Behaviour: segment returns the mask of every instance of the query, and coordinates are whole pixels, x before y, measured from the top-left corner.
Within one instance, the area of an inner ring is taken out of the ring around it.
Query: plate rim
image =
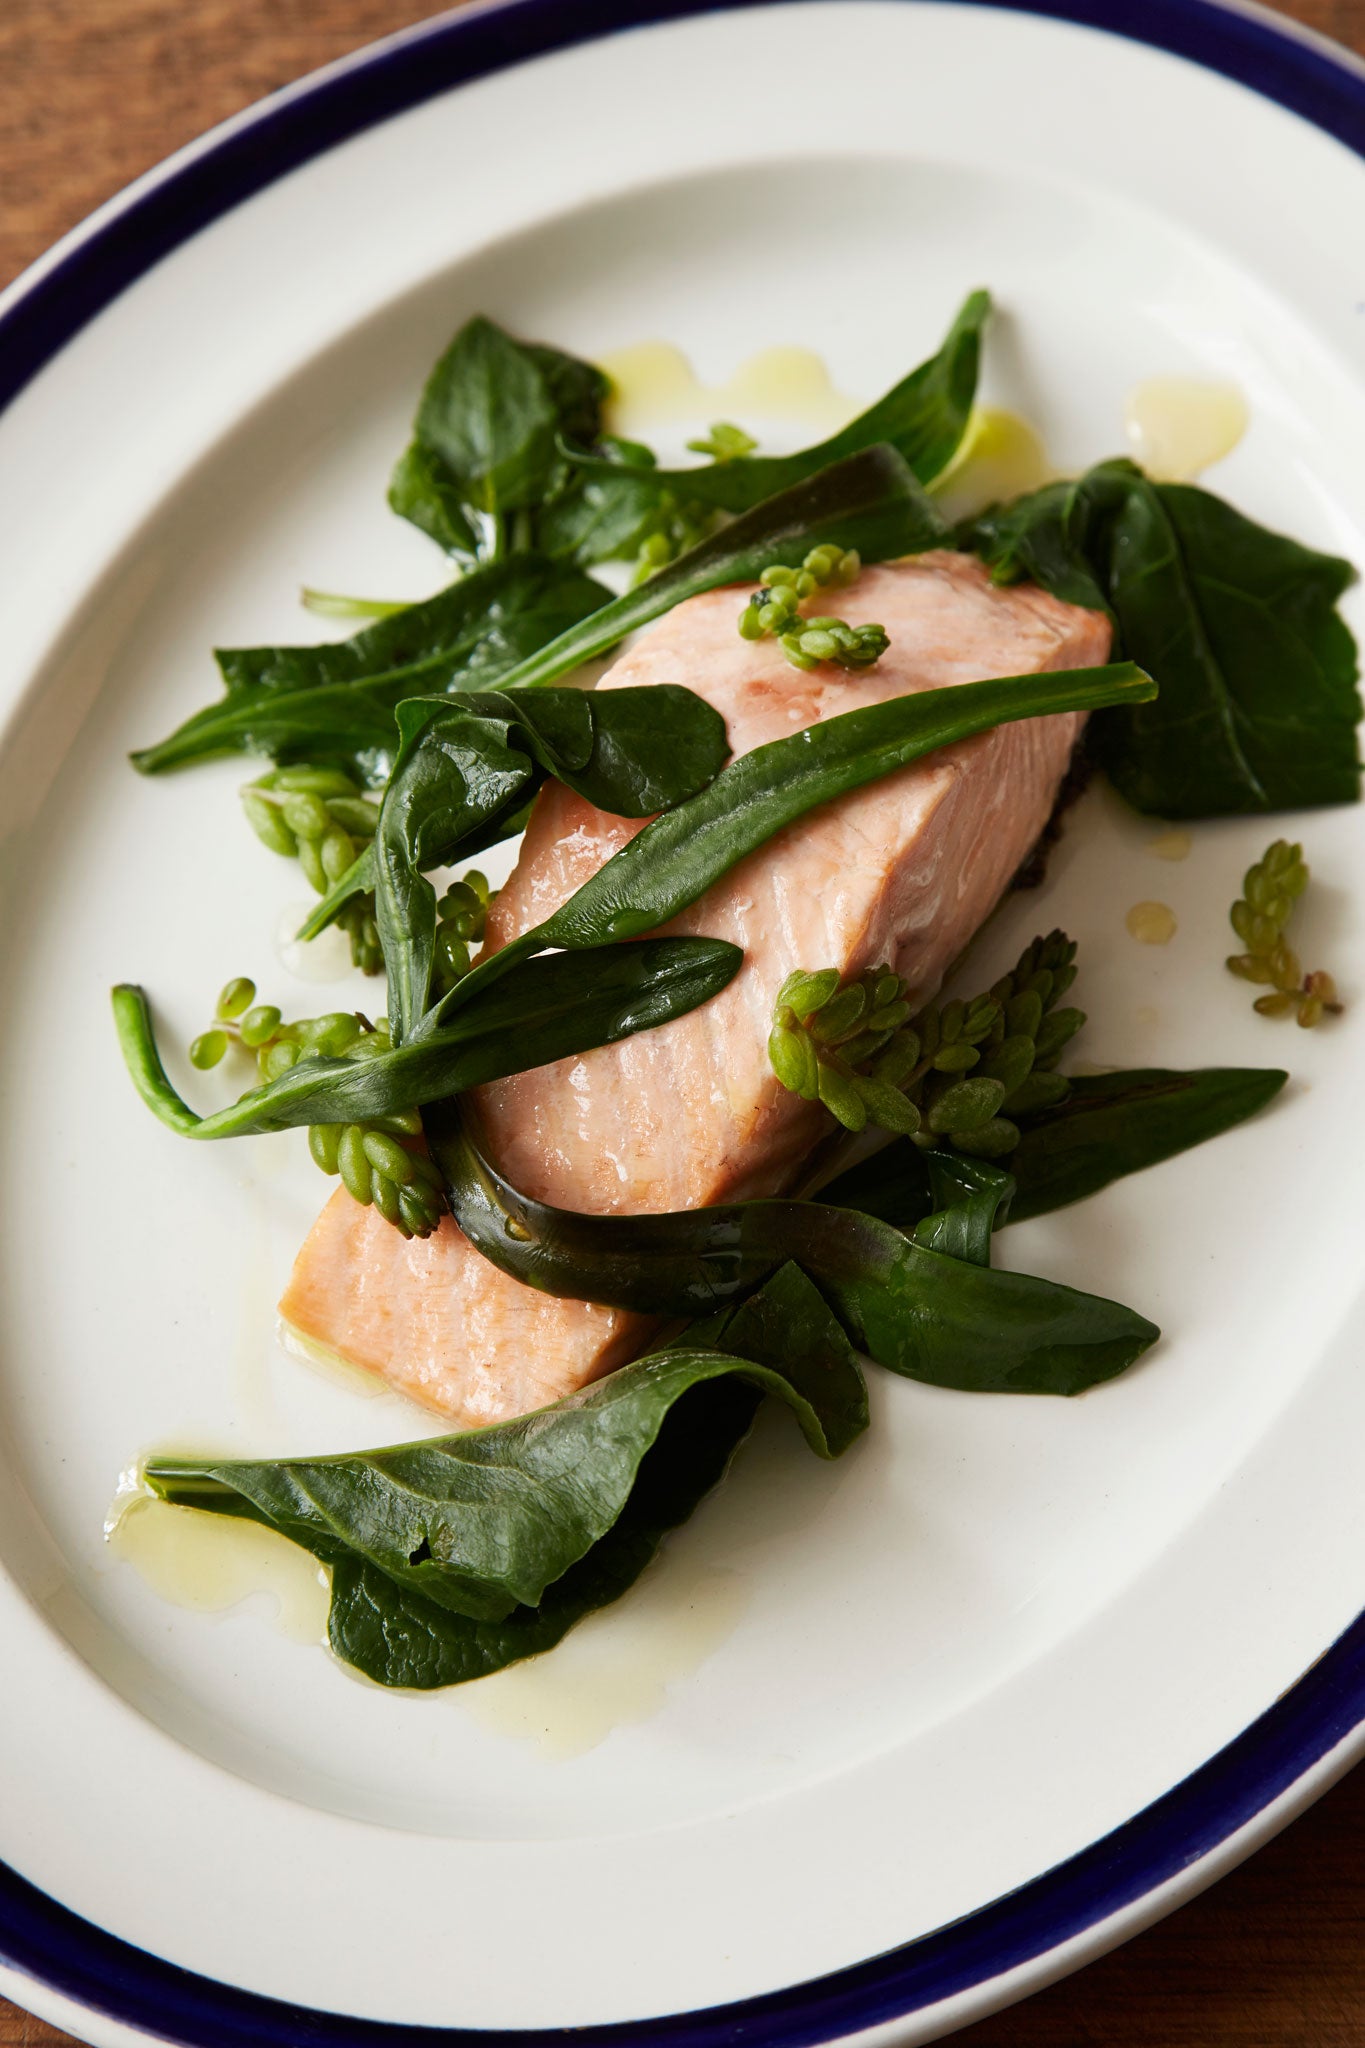
[[[1286,1694],[1214,1756],[1118,1828],[1023,1886],[947,1927],[872,1959],[776,1992],[665,2018],[575,2028],[585,2048],[623,2048],[648,2042],[707,2048],[749,2037],[800,2048],[914,2019],[948,2032],[1076,1967],[1185,1900],[1287,1823],[1365,1750],[1365,1615],[1360,1616]],[[211,222],[335,145],[464,83],[630,28],[774,4],[771,0],[476,0],[367,46],[237,114],[144,175],[70,232],[0,296],[0,411],[117,296]],[[470,2048],[505,2040],[535,2048],[562,2040],[561,2030],[436,2027],[367,2020],[279,2001],[182,1969],[83,1920],[0,1862],[0,1970],[139,2037],[209,2048],[246,2038],[267,2048],[290,2048],[303,2031],[322,2048]],[[1283,106],[1365,158],[1365,60],[1250,0],[949,0],[1086,26],[1193,61]]]

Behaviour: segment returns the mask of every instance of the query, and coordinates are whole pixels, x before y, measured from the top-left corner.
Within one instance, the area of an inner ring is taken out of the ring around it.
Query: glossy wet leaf
[[[730,754],[724,721],[704,699],[676,685],[597,692],[561,689],[408,700],[399,708],[400,750],[384,799],[365,879],[376,891],[376,916],[388,973],[390,1029],[398,1045],[428,1008],[437,928],[436,891],[425,875],[435,868],[458,864],[505,832],[547,777],[555,777],[607,813],[647,817],[693,796],[712,780]]]
[[[231,750],[265,754],[281,762],[305,760],[341,765],[362,780],[379,781],[388,775],[397,741],[395,707],[406,698],[490,689],[539,649],[608,604],[611,592],[580,571],[532,554],[474,571],[432,598],[389,615],[347,639],[315,645],[219,650],[217,658],[226,688],[224,698],[184,722],[167,740],[132,756],[137,768],[152,774]]]
[[[893,446],[922,484],[929,484],[947,468],[965,433],[976,388],[982,330],[990,313],[990,295],[979,290],[966,298],[939,352],[906,376],[881,399],[832,436],[799,452],[781,456],[748,455],[676,470],[630,464],[570,448],[586,490],[572,507],[591,507],[578,532],[570,533],[568,504],[560,516],[560,531],[584,563],[604,560],[630,547],[648,521],[650,505],[665,494],[732,514],[743,512],[845,457],[880,444]]]
[[[493,1427],[367,1453],[282,1461],[149,1461],[147,1481],[165,1500],[265,1523],[309,1550],[334,1570],[330,1637],[336,1651],[383,1684],[427,1687],[461,1682],[549,1646],[583,1613],[623,1593],[649,1559],[665,1531],[685,1518],[720,1476],[764,1393],[790,1407],[811,1450],[836,1458],[867,1425],[866,1395],[858,1365],[842,1329],[807,1279],[788,1267],[754,1299],[548,1409]]]
[[[137,985],[121,984],[111,992],[116,1024],[126,1064],[142,1099],[165,1124],[185,1136],[210,1140],[326,1123],[360,1123],[402,1112],[502,1076],[538,1067],[671,1021],[708,1000],[734,977],[743,954],[728,942],[706,939],[660,939],[605,949],[597,954],[560,954],[529,962],[484,992],[443,1029],[367,1060],[307,1056],[273,1081],[209,1116],[199,1117],[175,1092],[160,1061],[145,994]]]
[[[1191,1071],[1144,1069],[1070,1078],[1070,1095],[1058,1106],[1032,1113],[1024,1121],[1020,1145],[999,1164],[1015,1182],[1012,1198],[1002,1209],[997,1225],[1044,1214],[1095,1193],[1115,1180],[1147,1168],[1221,1134],[1261,1110],[1282,1088],[1288,1076],[1280,1070],[1210,1068]],[[899,1140],[832,1180],[820,1192],[820,1201],[873,1215],[902,1229],[916,1231],[941,1202],[930,1176],[930,1165],[941,1157]],[[968,1162],[953,1160],[953,1171],[960,1171]]]
[[[445,1180],[450,1206],[465,1235],[486,1258],[522,1283],[551,1294],[662,1315],[698,1316],[741,1298],[789,1260],[815,1280],[854,1342],[882,1365],[910,1377],[968,1391],[1075,1394],[1125,1369],[1157,1338],[1155,1326],[1124,1306],[1031,1277],[993,1270],[931,1249],[876,1218],[817,1202],[768,1200],[659,1215],[594,1216],[533,1202],[512,1187],[474,1145],[454,1104],[440,1104],[425,1119],[429,1146]]]
[[[1161,688],[1153,703],[1109,711],[1090,723],[1090,747],[1123,795],[1140,811],[1177,819],[1356,801],[1360,782],[1356,727],[1361,715],[1355,642],[1335,606],[1355,573],[1350,565],[1260,526],[1205,490],[1150,481],[1130,462],[1100,464],[1076,482],[1057,483],[971,522],[962,535],[1002,582],[1026,575],[1067,601],[1108,609],[1116,623],[1119,650],[1149,669]]]
[[[1088,1197],[1116,1179],[1144,1169],[1214,1137],[1255,1115],[1279,1093],[1289,1076],[1282,1070],[1212,1068],[1189,1071],[1145,1069],[1074,1078],[1066,1101],[1031,1118],[1006,1166],[1018,1183],[1010,1220],[1021,1221]]]

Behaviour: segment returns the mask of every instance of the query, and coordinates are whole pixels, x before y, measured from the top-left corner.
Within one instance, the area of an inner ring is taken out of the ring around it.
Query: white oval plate
[[[931,2040],[1132,1932],[1267,1834],[1356,1755],[1365,1690],[1358,1230],[1365,1019],[1358,982],[1362,813],[1297,818],[1317,874],[1301,938],[1344,979],[1348,1016],[1316,1035],[1265,1025],[1221,967],[1226,907],[1265,824],[1204,826],[1181,866],[1152,854],[1153,830],[1095,796],[1072,823],[1042,901],[1012,901],[986,943],[1002,962],[1043,917],[1080,938],[1093,1061],[1292,1064],[1293,1085],[1255,1125],[1006,1239],[1011,1262],[1135,1302],[1168,1332],[1140,1370],[1076,1403],[975,1400],[877,1376],[869,1438],[827,1471],[773,1418],[654,1575],[502,1702],[385,1696],[263,1625],[259,1601],[215,1621],[169,1607],[105,1551],[100,1530],[120,1468],[166,1440],[258,1452],[350,1447],[412,1433],[412,1412],[317,1379],[275,1347],[270,1312],[321,1185],[289,1140],[188,1149],[147,1118],[120,1072],[104,991],[123,976],[150,983],[172,1043],[192,1035],[224,974],[245,970],[290,999],[269,940],[290,887],[236,816],[237,762],[148,785],[123,760],[214,691],[208,645],[306,637],[297,584],[422,596],[442,577],[434,552],[384,510],[383,486],[424,373],[455,324],[477,309],[592,356],[656,335],[682,346],[711,384],[772,343],[814,347],[846,390],[873,396],[933,346],[964,289],[989,282],[999,299],[984,394],[1035,419],[1064,469],[1118,450],[1126,390],[1157,371],[1233,377],[1250,399],[1252,430],[1213,481],[1248,512],[1365,562],[1365,422],[1358,276],[1343,275],[1341,229],[1365,207],[1365,83],[1324,47],[1198,0],[1126,11],[1100,0],[1042,13],[876,0],[706,10],[529,0],[428,25],[280,96],[158,171],[55,252],[0,307],[10,405],[0,422],[6,623],[0,806],[6,829],[0,1526],[0,1772],[0,1983],[92,2040],[383,2042],[576,2026],[587,2041]],[[515,1723],[564,1717],[569,1676],[618,1726],[580,1754],[556,1758]],[[1180,930],[1165,950],[1134,945],[1122,917],[1145,897],[1170,901]]]

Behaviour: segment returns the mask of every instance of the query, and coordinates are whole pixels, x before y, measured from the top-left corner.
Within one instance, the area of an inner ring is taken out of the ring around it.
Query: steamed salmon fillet
[[[776,992],[793,969],[835,967],[846,977],[885,960],[907,979],[916,1005],[928,999],[1010,882],[1046,824],[1084,718],[1065,714],[1006,725],[935,754],[806,815],[726,874],[667,931],[731,939],[745,954],[731,985],[700,1009],[661,1028],[475,1091],[483,1143],[505,1176],[532,1198],[591,1213],[660,1212],[788,1191],[828,1123],[825,1111],[784,1091],[769,1069],[766,1046]],[[615,1368],[649,1338],[650,1318],[539,1294],[504,1275],[472,1249],[448,1216],[431,1239],[410,1242],[339,1190],[302,1248],[280,1312],[301,1333],[466,1427],[544,1406]],[[916,691],[997,676],[1102,664],[1109,654],[1109,621],[1030,587],[995,588],[975,558],[938,551],[864,572],[838,603],[850,624],[883,623],[891,646],[871,671],[795,670],[772,641],[746,642],[736,631],[744,591],[717,589],[674,608],[617,661],[599,688],[683,683],[722,713],[735,756],[842,712]],[[643,826],[607,815],[553,781],[538,796],[514,873],[489,912],[490,952],[546,917]]]

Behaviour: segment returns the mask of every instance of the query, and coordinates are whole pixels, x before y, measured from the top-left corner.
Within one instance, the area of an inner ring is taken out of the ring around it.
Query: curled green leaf
[[[933,1251],[878,1219],[820,1202],[769,1200],[660,1215],[609,1217],[579,1214],[532,1201],[514,1189],[477,1148],[454,1104],[440,1104],[425,1119],[430,1152],[442,1171],[450,1206],[464,1234],[486,1258],[524,1284],[548,1293],[665,1315],[696,1316],[743,1297],[789,1260],[813,1277],[855,1343],[887,1368],[930,1383],[972,1391],[1074,1394],[1122,1371],[1156,1339],[1156,1327],[1126,1307],[1023,1275],[983,1269]]]
[[[810,1448],[825,1459],[840,1456],[867,1424],[866,1392],[848,1340],[809,1281],[789,1267],[749,1302],[690,1330],[681,1344],[642,1359],[551,1408],[485,1429],[362,1454],[279,1461],[148,1461],[146,1482],[159,1496],[178,1505],[257,1520],[302,1545],[332,1569],[331,1643],[338,1654],[383,1684],[428,1688],[472,1679],[551,1646],[584,1613],[621,1595],[647,1562],[665,1532],[685,1518],[718,1479],[765,1394],[789,1406]]]

